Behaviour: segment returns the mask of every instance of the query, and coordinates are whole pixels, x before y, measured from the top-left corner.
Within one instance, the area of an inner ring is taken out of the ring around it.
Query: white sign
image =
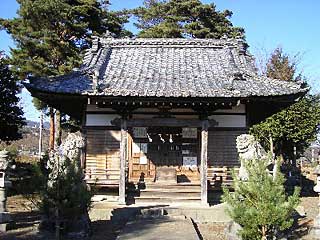
[[[147,153],[148,151],[148,143],[139,143],[133,142],[132,149],[132,153],[135,154],[143,152],[141,153]]]
[[[136,138],[147,138],[147,128],[143,127],[134,127],[133,130],[133,136]]]
[[[189,166],[189,167],[193,166],[197,166],[197,157],[183,157],[183,166]]]
[[[185,138],[197,138],[197,128],[182,128],[182,137]]]
[[[148,143],[142,143],[141,142],[140,147],[142,153],[147,153],[148,151]]]
[[[132,149],[133,154],[141,153],[140,152],[140,148],[139,143],[137,143],[133,142]]]
[[[140,162],[138,163],[143,164],[147,164],[147,157],[145,156],[141,156],[140,158]]]
[[[190,150],[182,150],[182,154],[185,155],[186,155],[190,154]]]

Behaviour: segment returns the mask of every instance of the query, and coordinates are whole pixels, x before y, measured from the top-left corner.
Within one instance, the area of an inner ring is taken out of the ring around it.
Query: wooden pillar
[[[202,120],[201,139],[201,162],[200,166],[201,184],[201,202],[203,205],[207,205],[208,204],[207,197],[207,189],[208,191],[207,182],[207,162],[208,142],[208,124],[209,126],[208,120]]]
[[[54,150],[54,144],[55,140],[54,142],[55,136],[55,116],[54,109],[51,107],[49,107],[50,117],[50,126],[49,143],[49,150]]]
[[[124,118],[122,118],[121,121],[121,133],[120,152],[120,170],[119,189],[119,204],[126,204],[126,198],[125,200],[126,190],[126,162],[127,142],[127,120]]]

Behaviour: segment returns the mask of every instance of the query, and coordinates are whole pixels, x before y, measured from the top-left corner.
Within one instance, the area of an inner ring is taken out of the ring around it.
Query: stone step
[[[152,187],[153,188],[149,188],[137,190],[137,191],[144,192],[160,192],[169,193],[173,192],[180,193],[190,193],[188,192],[195,193],[199,193],[201,192],[201,188],[200,187],[198,188],[167,188],[169,189],[164,188],[160,188]]]
[[[182,192],[166,191],[141,191],[141,192],[137,194],[140,194],[139,197],[162,197],[179,199],[188,197],[189,198],[200,198],[200,191],[194,192],[190,192],[186,191]]]
[[[99,209],[91,208],[89,212],[89,216],[91,221],[99,221],[103,220],[106,221],[111,220],[111,219],[113,215],[113,209]]]
[[[186,203],[198,203],[201,201],[200,196],[198,197],[178,197],[173,198],[167,197],[147,197],[141,196],[143,197],[135,197],[135,203],[155,203],[168,204],[177,203],[181,204]]]
[[[165,204],[184,203],[193,203],[201,201],[201,186],[199,182],[193,183],[179,183],[181,184],[173,183],[162,183],[157,182],[153,183],[146,183],[143,189],[137,190],[131,190],[131,196],[134,197],[134,203],[161,203]]]
[[[168,190],[171,189],[175,190],[182,189],[182,190],[185,189],[191,190],[192,189],[201,189],[201,185],[199,184],[158,184],[155,183],[151,184],[146,184],[144,189],[143,190],[160,189],[164,189]]]

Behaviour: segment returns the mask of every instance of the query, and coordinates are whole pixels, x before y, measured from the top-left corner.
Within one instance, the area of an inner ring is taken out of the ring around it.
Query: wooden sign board
[[[195,138],[196,140],[197,136],[197,128],[182,128],[182,137],[185,138]]]
[[[197,166],[197,157],[185,157],[184,155],[183,160],[183,166],[189,166],[187,167]]]
[[[136,138],[147,138],[147,128],[145,127],[133,127],[133,136]]]

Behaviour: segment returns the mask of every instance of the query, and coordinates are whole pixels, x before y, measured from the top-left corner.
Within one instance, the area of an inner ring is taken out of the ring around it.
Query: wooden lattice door
[[[132,142],[132,155],[130,160],[131,162],[129,169],[130,173],[130,178],[133,180],[153,180],[155,176],[155,167],[153,163],[149,157],[148,156],[149,147],[150,147],[148,142],[141,140],[133,139]]]

